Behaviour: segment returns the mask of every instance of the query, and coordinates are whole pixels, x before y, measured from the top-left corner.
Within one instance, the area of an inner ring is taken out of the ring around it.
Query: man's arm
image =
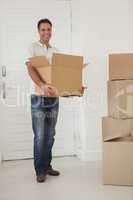
[[[42,80],[41,76],[39,74],[36,69],[32,65],[30,61],[28,61],[24,64],[26,64],[28,71],[28,73],[35,84],[39,86],[41,88],[42,94],[45,94],[47,96],[52,96],[56,95],[56,92],[54,87],[46,82],[45,80]]]
[[[33,65],[32,67],[31,61],[30,63],[29,57],[34,57],[34,47],[33,43],[31,44],[30,45],[27,52],[27,61],[25,63],[27,67],[28,73],[31,78],[36,85],[38,85],[42,90],[43,88],[42,94],[44,90],[44,87],[45,81],[43,81],[36,69],[35,69]]]
[[[35,83],[37,85],[41,88],[42,88],[42,86],[47,82],[43,80],[42,79],[37,71],[32,65],[29,60],[28,62],[27,60],[26,64],[28,71],[29,74],[31,78]]]

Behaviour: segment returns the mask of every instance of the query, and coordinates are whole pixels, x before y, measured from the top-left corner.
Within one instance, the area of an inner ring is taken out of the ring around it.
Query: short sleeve
[[[34,51],[33,44],[30,44],[27,50],[27,55],[26,62],[30,61],[29,60],[29,58],[34,56]]]

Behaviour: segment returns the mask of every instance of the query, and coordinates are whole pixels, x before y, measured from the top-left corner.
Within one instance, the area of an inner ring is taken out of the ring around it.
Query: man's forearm
[[[43,81],[41,77],[35,68],[31,66],[30,67],[28,63],[26,63],[28,71],[29,74],[31,78],[34,82],[34,83],[40,87],[41,89],[43,84],[44,85],[46,82],[44,79]]]

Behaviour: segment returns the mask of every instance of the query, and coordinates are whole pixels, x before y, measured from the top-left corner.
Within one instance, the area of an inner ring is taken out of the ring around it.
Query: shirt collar
[[[44,47],[47,48],[47,46],[46,45],[41,43],[39,39],[38,42],[39,45]],[[52,48],[52,47],[49,43],[48,48]]]

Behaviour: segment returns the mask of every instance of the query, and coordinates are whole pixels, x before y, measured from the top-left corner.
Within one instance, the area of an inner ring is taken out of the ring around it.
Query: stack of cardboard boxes
[[[103,117],[102,120],[103,144],[103,184],[122,185],[133,185],[133,54],[110,54],[109,57],[109,80],[107,84],[108,90],[108,117]]]

